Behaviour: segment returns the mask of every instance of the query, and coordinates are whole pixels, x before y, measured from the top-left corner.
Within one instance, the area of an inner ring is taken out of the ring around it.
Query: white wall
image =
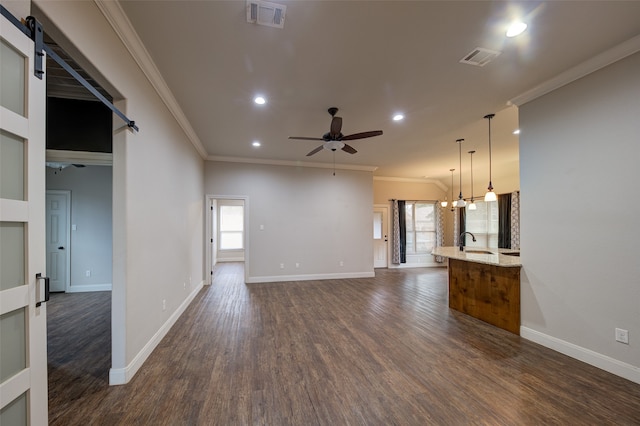
[[[71,257],[70,286],[70,291],[98,291],[111,290],[112,286],[112,168],[108,166],[88,166],[81,168],[71,166],[59,171],[50,168],[46,169],[46,190],[71,190],[71,207],[70,216],[72,225],[76,225],[76,230],[70,230],[71,242],[68,253]],[[91,276],[87,277],[85,273],[86,269],[91,271]]]
[[[113,233],[112,356],[111,383],[124,383],[130,379],[178,317],[203,283],[204,263],[204,214],[203,161],[185,134],[94,2],[82,1],[34,1],[42,11],[40,18],[47,32],[53,23],[102,76],[99,80],[108,81],[125,99],[115,102],[140,127],[140,131],[118,130],[114,133],[113,160]],[[114,117],[114,126],[124,126],[118,117]]]
[[[373,276],[373,241],[372,237],[373,205],[372,172],[337,170],[335,177],[329,169],[219,162],[207,161],[205,169],[205,189],[207,194],[222,196],[247,196],[245,207],[248,220],[246,262],[247,282],[283,281]]]
[[[520,107],[521,231],[522,269],[522,335],[543,344],[640,383],[640,247],[640,228],[637,223],[640,201],[638,197],[640,146],[640,54],[635,54]],[[617,343],[614,338],[615,327],[629,330],[629,345]]]

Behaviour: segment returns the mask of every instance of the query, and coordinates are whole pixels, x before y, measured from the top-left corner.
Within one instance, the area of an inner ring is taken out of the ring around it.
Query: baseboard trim
[[[142,349],[126,367],[118,369],[111,368],[109,374],[109,385],[120,385],[128,383],[136,373],[153,351],[166,335],[193,300],[198,293],[203,287],[205,281],[201,281],[183,302]]]
[[[247,277],[246,283],[257,283],[278,282],[301,281],[336,279],[365,278],[370,278],[375,277],[375,272],[369,272],[336,273],[332,274],[317,274],[295,275],[264,276],[252,277]]]
[[[521,325],[520,330],[521,337],[539,344],[576,359],[611,373],[636,383],[640,384],[640,368],[596,352],[565,341],[545,334]]]
[[[67,293],[86,292],[110,291],[112,291],[112,286],[111,282],[106,284],[86,285],[71,285],[66,291]]]

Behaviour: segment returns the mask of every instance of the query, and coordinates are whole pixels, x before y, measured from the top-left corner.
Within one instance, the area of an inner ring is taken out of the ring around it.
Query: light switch
[[[74,231],[76,231],[77,227],[76,224],[72,224],[71,226],[71,230]]]

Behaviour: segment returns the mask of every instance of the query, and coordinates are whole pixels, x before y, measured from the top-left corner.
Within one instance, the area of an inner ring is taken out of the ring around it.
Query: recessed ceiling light
[[[520,133],[520,129],[517,129],[513,131],[514,136],[515,135],[519,135]]]
[[[266,99],[264,97],[260,96],[256,96],[254,99],[254,102],[259,105],[262,105],[266,103]]]
[[[400,121],[404,119],[404,115],[400,113],[398,113],[394,115],[393,118],[394,121]]]
[[[262,144],[258,141],[253,141],[252,146],[256,147],[260,147],[261,145]]]
[[[515,37],[521,34],[526,30],[527,26],[528,25],[522,22],[518,21],[513,23],[509,26],[509,27],[506,33],[507,38],[508,37]]]

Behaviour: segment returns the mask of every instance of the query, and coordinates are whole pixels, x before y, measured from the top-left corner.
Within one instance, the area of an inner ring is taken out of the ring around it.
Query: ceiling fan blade
[[[358,151],[351,146],[347,144],[343,144],[345,145],[342,148],[342,150],[350,154],[354,154]]]
[[[341,130],[342,126],[342,119],[343,118],[334,116],[332,119],[330,129],[330,135],[335,137],[336,136],[340,135]]]
[[[315,154],[323,149],[323,145],[320,145],[320,146],[308,153],[306,156],[311,156]]]
[[[304,140],[325,141],[324,140],[323,138],[309,137],[289,137],[289,139]]]
[[[384,131],[378,130],[376,131],[371,131],[353,134],[345,136],[341,138],[342,141],[351,140],[361,139],[366,138],[382,135]]]

